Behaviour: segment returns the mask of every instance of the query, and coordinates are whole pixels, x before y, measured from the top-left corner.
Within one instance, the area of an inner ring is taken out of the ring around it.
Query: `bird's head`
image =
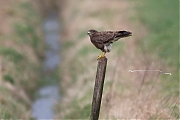
[[[90,36],[91,36],[96,33],[99,31],[97,31],[92,29],[90,30],[86,33]]]

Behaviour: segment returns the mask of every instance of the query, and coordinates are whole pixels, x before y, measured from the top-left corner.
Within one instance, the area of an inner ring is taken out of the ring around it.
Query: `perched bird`
[[[112,46],[112,42],[113,43],[119,39],[122,38],[132,36],[132,33],[128,31],[105,31],[99,32],[96,30],[91,29],[91,30],[88,31],[88,35],[90,36],[90,39],[93,44],[96,48],[101,50],[102,52],[103,53],[99,55],[98,58],[99,59],[103,57],[105,57],[105,53],[108,52],[110,52]]]

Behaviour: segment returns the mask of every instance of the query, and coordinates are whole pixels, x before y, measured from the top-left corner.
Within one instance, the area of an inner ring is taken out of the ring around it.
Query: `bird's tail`
[[[128,31],[118,31],[118,33],[116,37],[116,38],[120,38],[132,36],[132,33]]]

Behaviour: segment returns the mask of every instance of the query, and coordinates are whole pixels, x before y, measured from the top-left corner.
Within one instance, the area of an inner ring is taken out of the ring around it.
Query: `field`
[[[33,97],[39,97],[35,94],[39,86],[52,84],[60,80],[59,85],[61,93],[61,100],[54,106],[55,112],[55,118],[60,119],[89,119],[91,111],[92,98],[97,67],[97,56],[102,52],[93,46],[87,34],[89,29],[95,29],[99,31],[104,30],[126,30],[132,32],[132,36],[127,38],[122,39],[113,44],[111,52],[106,54],[108,61],[103,94],[100,115],[100,119],[176,119],[180,119],[179,113],[179,69],[180,61],[178,52],[180,52],[179,47],[179,1],[173,0],[140,0],[136,1],[130,0],[114,0],[108,1],[100,0],[96,1],[84,0],[42,0],[11,0],[0,0],[0,21],[1,25],[0,30],[0,119],[33,119],[31,115],[31,108]],[[43,42],[44,37],[42,27],[42,21],[51,9],[59,11],[60,24],[61,30],[60,37],[61,47],[61,58],[59,68],[50,75],[45,77],[46,73],[42,74],[42,63],[44,56],[44,52],[46,48]],[[128,72],[131,70],[148,70],[139,72]],[[171,75],[163,73],[171,73]]]
[[[73,119],[88,119],[90,115],[93,89],[97,63],[96,59],[100,52],[91,43],[87,34],[88,29],[105,30],[127,30],[132,31],[133,35],[132,37],[124,39],[115,43],[111,52],[107,54],[108,62],[100,115],[100,119],[119,119],[124,118],[128,119],[132,118],[143,119],[172,119],[179,118],[179,101],[178,97],[179,93],[178,66],[179,65],[178,56],[178,2],[169,0],[149,1],[145,1],[141,0],[137,2],[124,0],[107,2],[108,1],[94,1],[76,0],[72,1],[68,0],[61,5],[61,10],[60,15],[62,19],[62,59],[59,72],[61,76],[61,80],[60,85],[62,94],[62,98],[56,109],[57,113],[56,118]],[[151,70],[160,70],[164,72],[171,72],[173,75],[167,75],[156,72],[142,72],[130,73],[129,70],[136,70],[134,69]]]
[[[178,79],[179,75],[178,71],[179,67],[178,67],[180,62],[178,60],[179,54],[178,56],[179,48],[178,40],[179,38],[179,32],[178,34],[179,24],[178,1],[173,1],[169,2],[168,0],[164,1],[161,0],[157,2],[153,1],[151,2],[147,1],[145,2],[143,7],[140,7],[138,11],[140,11],[140,21],[147,27],[150,32],[146,40],[140,43],[140,44],[144,44],[143,46],[147,45],[146,48],[142,48],[146,51],[149,52],[157,53],[156,54],[164,63],[165,61],[165,65],[169,67],[168,69],[172,68],[173,77],[171,78],[172,82],[166,86],[166,90],[170,92],[170,94],[175,94],[179,95],[179,91],[178,89],[179,85],[179,81]]]
[[[34,6],[30,1],[25,1],[19,0],[15,1],[9,0],[1,0],[0,3],[1,4],[0,11],[0,21],[1,25],[0,32],[0,119],[30,119],[31,117],[30,111],[31,107],[32,98],[32,94],[39,82],[40,78],[40,72],[41,66],[40,61],[43,55],[43,46],[41,36],[41,28],[37,26],[40,24],[40,19],[38,19]]]

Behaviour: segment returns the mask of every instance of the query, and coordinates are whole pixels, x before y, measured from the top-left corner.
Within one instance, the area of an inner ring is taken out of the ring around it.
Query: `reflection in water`
[[[49,15],[44,24],[45,36],[45,42],[47,46],[46,54],[44,64],[44,72],[51,72],[57,68],[55,67],[58,67],[60,59],[59,52],[60,48],[59,39],[59,23],[57,15],[53,13]],[[40,120],[41,119],[53,119],[54,114],[53,107],[58,100],[59,98],[59,89],[58,85],[48,85],[50,86],[42,87],[38,92],[39,99],[38,97],[34,102],[32,106],[32,116],[36,119]]]

